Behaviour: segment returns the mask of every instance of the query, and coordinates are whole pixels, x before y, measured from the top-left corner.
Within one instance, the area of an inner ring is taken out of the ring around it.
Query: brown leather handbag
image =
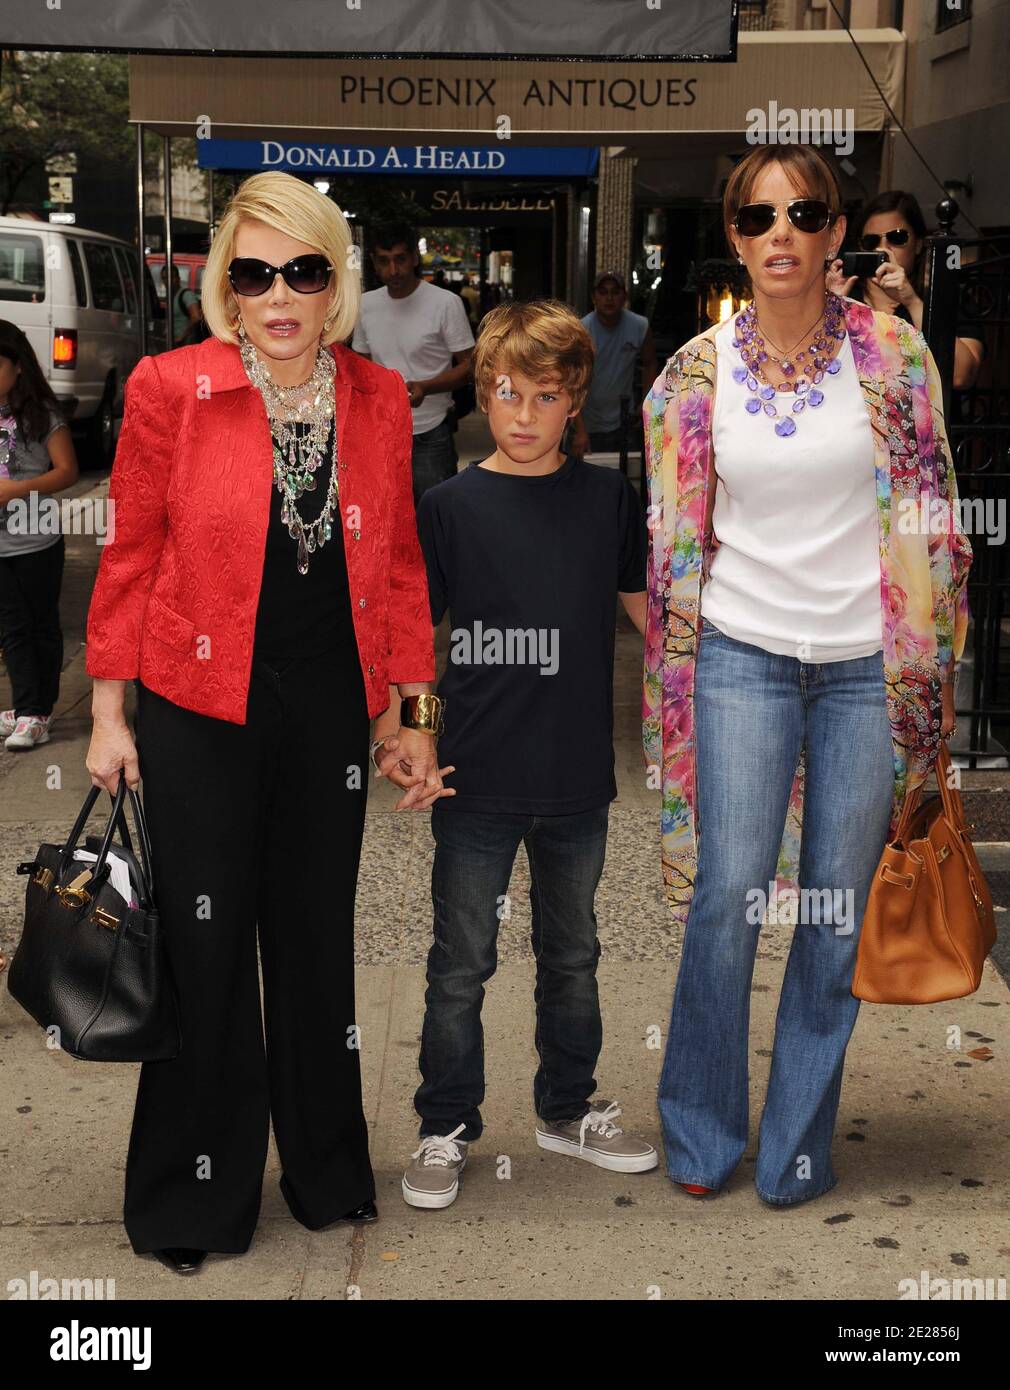
[[[968,834],[960,793],[949,785],[950,757],[946,744],[941,745],[934,767],[940,794],[920,806],[921,786],[908,794],[894,839],[884,850],[873,879],[861,929],[851,994],[866,1002],[894,1004],[925,1004],[967,996],[979,988],[984,962],[996,939],[992,898]]]

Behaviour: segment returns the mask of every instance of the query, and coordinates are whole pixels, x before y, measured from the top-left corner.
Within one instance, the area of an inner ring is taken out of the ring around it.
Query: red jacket
[[[237,346],[213,339],[140,360],[127,382],[125,413],[111,480],[112,523],[102,555],[88,615],[86,669],[92,677],[141,681],[152,690],[187,709],[244,725],[273,480],[270,428],[260,392],[248,381]],[[333,343],[339,463],[339,501],[355,632],[370,717],[387,708],[389,683],[432,681],[435,671],[428,593],[412,498],[411,411],[401,376]]]

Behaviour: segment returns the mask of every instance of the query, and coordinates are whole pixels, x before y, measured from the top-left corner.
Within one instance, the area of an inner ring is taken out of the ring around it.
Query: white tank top
[[[882,648],[881,578],[872,432],[848,337],[841,343],[839,372],[822,381],[823,403],[796,416],[797,431],[788,439],[778,436],[768,415],[748,415],[744,403],[751,393],[730,374],[742,361],[732,344],[733,318],[717,332],[717,382],[713,429],[716,488],[712,526],[720,544],[701,592],[701,614],[729,637],[813,664],[868,656]],[[778,397],[780,417],[789,409],[793,393]]]

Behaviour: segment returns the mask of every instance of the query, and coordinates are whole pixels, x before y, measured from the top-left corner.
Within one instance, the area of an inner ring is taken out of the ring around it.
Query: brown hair
[[[723,216],[726,239],[731,253],[735,254],[730,229],[739,209],[750,201],[753,190],[761,174],[771,164],[779,164],[801,196],[820,198],[829,206],[833,220],[842,212],[842,197],[840,183],[834,162],[817,147],[803,144],[780,145],[773,144],[758,146],[740,161],[729,176],[723,197]]]
[[[14,416],[17,427],[25,441],[35,440],[42,441],[49,430],[52,414],[61,415],[58,401],[47,380],[33,348],[25,332],[11,321],[0,320],[0,355],[22,368],[8,395],[7,403]]]
[[[556,376],[571,398],[573,412],[582,408],[592,375],[594,354],[593,340],[584,324],[569,306],[558,300],[545,298],[524,302],[506,302],[490,311],[482,321],[474,357],[474,381],[477,400],[484,410],[498,372],[516,371],[535,381]]]

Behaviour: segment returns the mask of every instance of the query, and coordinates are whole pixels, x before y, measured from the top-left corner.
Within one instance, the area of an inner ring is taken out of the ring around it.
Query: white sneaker
[[[12,751],[29,749],[50,741],[50,729],[51,717],[27,716],[17,719],[13,732],[5,740],[5,748]]]
[[[467,1141],[456,1139],[466,1126],[462,1123],[450,1134],[443,1136],[424,1136],[419,1147],[412,1155],[412,1163],[405,1173],[402,1182],[402,1195],[410,1206],[428,1209],[438,1209],[446,1207],[454,1201],[458,1193],[459,1175],[466,1164],[468,1149]]]
[[[5,739],[14,732],[17,722],[15,709],[0,711],[0,738]],[[46,728],[51,732],[54,714],[45,717]]]

